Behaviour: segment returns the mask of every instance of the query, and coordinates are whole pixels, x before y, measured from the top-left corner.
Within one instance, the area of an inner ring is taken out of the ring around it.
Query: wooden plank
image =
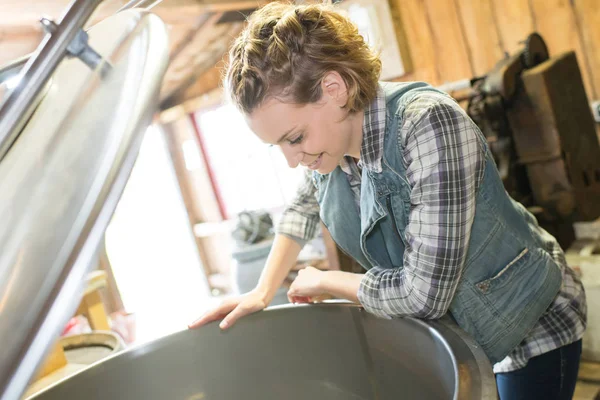
[[[190,100],[195,99],[215,90],[220,86],[222,82],[223,66],[216,66],[209,69],[200,76],[193,85],[186,89],[174,103],[177,104],[184,103]]]
[[[16,40],[12,40],[0,41],[0,48],[2,49],[0,52],[0,66],[8,63],[32,52],[37,48],[42,38],[41,34],[38,36],[33,36]]]
[[[208,22],[211,15],[210,13],[205,13],[195,18],[194,23],[186,30],[184,35],[178,34],[172,31],[175,29],[172,29],[170,36],[171,47],[169,56],[171,61],[179,56],[179,55],[194,38],[197,34],[200,29]],[[182,31],[181,27],[176,31],[180,32]]]
[[[266,0],[251,0],[241,1],[219,0],[164,0],[154,8],[158,10],[168,8],[178,8],[188,6],[194,6],[203,8],[204,11],[219,12],[234,11],[248,9],[257,8],[269,2]]]
[[[224,96],[222,88],[219,87],[198,97],[186,100],[176,106],[160,112],[158,120],[161,124],[168,124],[183,118],[188,114],[205,109],[211,109],[222,105]]]
[[[412,65],[412,71],[398,80],[421,80],[433,84],[438,84],[440,81],[439,73],[436,67],[437,63],[437,59],[434,49],[433,38],[427,17],[427,13],[424,3],[420,0],[391,0],[391,7],[398,16],[403,26],[403,30],[407,38],[408,48]]]
[[[58,18],[66,9],[71,1],[68,0],[41,1],[35,0],[28,0],[27,2],[19,1],[10,1],[2,0],[0,8],[0,26],[15,25],[38,25],[41,16],[48,16],[52,18]]]
[[[535,25],[532,11],[529,4],[529,0],[491,0],[492,11],[495,17],[496,24],[500,37],[501,46],[505,52],[512,53],[516,51],[520,48],[519,42],[525,39],[531,33],[535,31]]]
[[[125,311],[125,309],[115,276],[114,275],[111,263],[106,250],[105,243],[105,238],[103,237],[101,242],[98,247],[98,266],[99,270],[105,272],[106,276],[106,287],[105,292],[101,294],[104,300],[106,310],[109,315],[115,312]]]
[[[531,0],[531,5],[538,31],[542,36],[548,46],[551,57],[566,51],[574,50],[576,54],[588,97],[595,93],[594,85],[591,80],[588,62],[584,51],[581,37],[577,24],[575,12],[569,0]]]
[[[63,367],[67,365],[67,360],[62,346],[59,342],[55,343],[50,354],[46,358],[43,365],[37,374],[34,380],[35,381],[44,377]]]
[[[103,330],[108,331],[110,330],[110,326],[107,314],[99,292],[97,290],[85,295],[80,304],[79,308],[86,317],[92,330]]]
[[[413,71],[413,65],[410,53],[410,46],[407,37],[404,25],[402,21],[401,14],[396,1],[388,1],[391,19],[394,30],[399,52],[401,57],[405,75]]]
[[[470,61],[470,56],[462,28],[461,23],[454,0],[425,0],[425,5],[427,10],[428,18],[433,36],[434,49],[437,55],[437,63],[442,83],[473,77],[473,70]]]
[[[38,46],[43,38],[44,34],[40,25],[32,25],[25,23],[18,25],[13,23],[9,24],[2,24],[0,17],[0,50],[0,66],[33,52]]]
[[[476,76],[480,76],[486,74],[499,61],[503,58],[504,52],[495,21],[491,0],[480,0],[476,1],[468,0],[456,0],[459,13],[461,18],[467,44],[471,57],[473,71]]]
[[[574,5],[578,24],[583,40],[583,49],[587,58],[590,74],[592,93],[588,93],[596,99],[600,99],[600,2],[597,0],[575,0]]]
[[[227,29],[228,24],[216,25],[216,23],[223,14],[210,14],[199,18],[199,25],[185,41],[179,45],[177,49],[172,49],[171,52],[176,50],[177,54],[172,56],[161,91],[161,99],[169,98],[180,86],[182,81],[188,76],[193,73],[200,73],[197,68],[196,58],[201,56],[209,52],[211,46],[214,46],[214,42],[219,42],[223,37],[223,31]]]
[[[196,20],[197,17],[208,12],[203,7],[197,6],[182,6],[178,8],[163,8],[159,9],[155,7],[151,11],[159,16],[166,24],[171,26],[182,25],[188,27],[192,26]]]
[[[190,117],[173,121],[170,123],[162,125],[170,156],[172,160],[178,183],[188,218],[190,228],[193,232],[193,226],[199,222],[199,214],[196,209],[201,205],[195,202],[192,183],[189,179],[182,148],[182,138],[188,138],[193,137],[193,126]],[[216,271],[211,270],[211,264],[206,252],[205,245],[200,239],[194,235],[196,245],[204,273],[207,278]],[[215,289],[209,279],[210,290]],[[206,195],[210,195],[211,192]]]
[[[219,34],[214,36],[212,40],[206,37],[205,46],[201,52],[196,52],[185,54],[179,57],[178,61],[189,60],[184,64],[179,64],[186,66],[187,75],[175,82],[165,82],[161,96],[160,110],[164,110],[173,107],[182,101],[185,93],[204,73],[217,65],[227,51],[230,41],[238,35],[243,26],[240,22],[230,24],[220,24],[212,27],[212,31],[219,31]],[[190,44],[189,49],[193,49],[192,44]]]
[[[100,270],[96,270],[89,273],[86,277],[86,286],[84,290],[84,296],[105,288],[107,284],[107,272]]]

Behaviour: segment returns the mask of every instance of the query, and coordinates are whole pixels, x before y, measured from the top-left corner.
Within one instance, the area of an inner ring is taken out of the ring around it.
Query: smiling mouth
[[[321,153],[313,162],[307,165],[308,168],[311,169],[316,169],[319,165],[322,158],[323,153]]]

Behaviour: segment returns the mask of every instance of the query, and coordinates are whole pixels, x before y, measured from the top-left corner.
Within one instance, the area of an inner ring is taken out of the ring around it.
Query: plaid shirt
[[[404,253],[404,269],[386,269],[375,267],[367,271],[361,283],[357,297],[367,311],[383,317],[408,316],[422,318],[437,318],[446,313],[458,284],[468,249],[471,227],[474,218],[477,190],[482,181],[485,164],[485,151],[479,139],[477,127],[454,101],[443,95],[430,93],[417,97],[405,107],[403,124],[400,129],[407,178],[411,187],[411,211],[405,233],[408,245]],[[586,323],[586,302],[582,284],[566,263],[563,252],[554,238],[540,229],[540,233],[545,239],[546,249],[561,268],[563,280],[561,289],[554,301],[525,339],[502,361],[494,365],[494,373],[513,371],[524,367],[529,359],[580,339],[583,335]],[[385,99],[381,89],[378,96],[365,112],[360,162],[357,166],[352,158],[347,157],[340,163],[358,200],[360,193],[360,167],[381,171],[385,125]],[[285,210],[278,226],[278,232],[294,239],[302,244],[314,237],[319,221],[319,206],[315,196],[315,187],[307,174],[307,179],[299,191],[297,199]]]

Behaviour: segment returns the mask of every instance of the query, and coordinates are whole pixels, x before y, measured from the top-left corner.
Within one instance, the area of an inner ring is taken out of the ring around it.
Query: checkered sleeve
[[[284,211],[277,226],[277,233],[285,235],[299,243],[302,246],[315,237],[319,226],[320,219],[319,212],[319,205],[315,195],[316,189],[311,176],[311,170],[306,170],[305,178],[298,190],[294,200]]]
[[[362,279],[358,295],[360,301],[366,310],[382,317],[410,316],[429,319],[438,318],[446,313],[459,281],[467,252],[472,224],[475,212],[477,189],[483,177],[485,162],[485,151],[476,126],[461,108],[452,99],[440,94],[425,94],[414,100],[406,107],[398,138],[399,149],[406,167],[406,175],[411,188],[410,199],[410,212],[405,232],[405,250],[402,268],[386,269],[375,267],[369,270]]]

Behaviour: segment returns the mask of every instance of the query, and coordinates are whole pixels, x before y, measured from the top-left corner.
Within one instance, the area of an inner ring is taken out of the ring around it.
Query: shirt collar
[[[360,167],[369,169],[379,173],[382,171],[382,161],[385,133],[386,111],[386,102],[384,90],[379,86],[376,97],[369,106],[364,110],[363,131],[363,136],[362,140],[359,165]]]

